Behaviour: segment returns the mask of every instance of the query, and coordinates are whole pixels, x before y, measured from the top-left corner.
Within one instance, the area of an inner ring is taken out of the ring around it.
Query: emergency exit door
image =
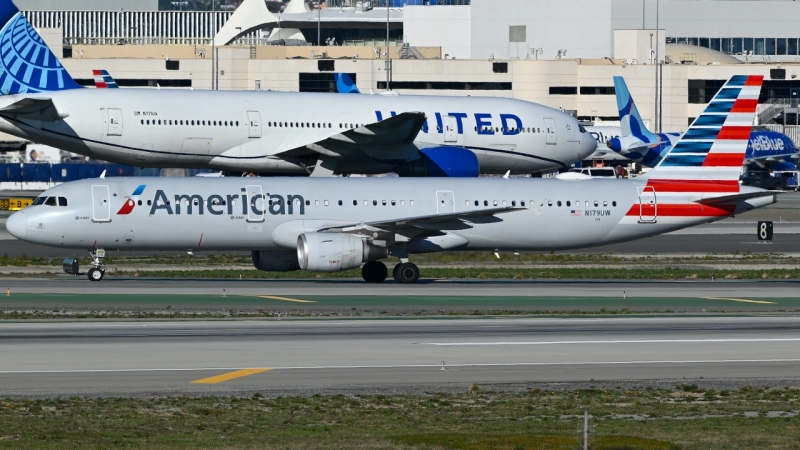
[[[452,191],[437,191],[437,210],[438,214],[447,214],[455,212],[455,204],[454,195]]]
[[[248,111],[249,131],[249,138],[261,138],[262,134],[261,116],[259,111]]]
[[[445,138],[444,143],[458,143],[458,132],[457,119],[454,117],[448,116],[443,117],[443,122]]]
[[[107,222],[111,222],[111,211],[109,186],[105,185],[93,185],[92,188],[93,213],[92,220],[99,223]]]
[[[546,137],[546,144],[551,145],[557,145],[557,140],[556,125],[554,119],[550,118],[545,118],[544,121],[545,125]]]
[[[122,111],[119,109],[107,109],[107,136],[122,136],[123,128],[123,122]]]
[[[640,211],[640,223],[655,223],[657,220],[657,202],[655,189],[651,186],[639,187]]]

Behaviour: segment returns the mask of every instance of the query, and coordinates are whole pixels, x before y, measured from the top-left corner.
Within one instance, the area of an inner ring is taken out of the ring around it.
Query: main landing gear
[[[414,284],[419,280],[420,276],[419,268],[413,263],[406,262],[398,264],[393,268],[393,277],[396,282],[400,284]],[[377,261],[373,261],[364,265],[362,269],[362,277],[368,283],[382,283],[388,278],[388,270],[385,264]]]
[[[90,251],[90,255],[92,256],[93,260],[91,264],[92,268],[88,271],[87,275],[89,280],[93,282],[101,281],[104,277],[106,269],[103,263],[103,259],[105,256],[105,251],[101,249],[97,250]]]

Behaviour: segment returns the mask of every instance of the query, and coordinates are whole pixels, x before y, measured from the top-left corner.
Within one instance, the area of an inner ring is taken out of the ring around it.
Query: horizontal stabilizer
[[[19,119],[36,120],[46,122],[53,122],[67,117],[67,115],[62,115],[57,109],[50,98],[26,98],[0,109],[0,114],[14,116]]]
[[[756,191],[752,192],[748,192],[712,197],[695,200],[694,203],[705,205],[716,205],[733,204],[745,200],[779,195],[786,193],[783,191]]]

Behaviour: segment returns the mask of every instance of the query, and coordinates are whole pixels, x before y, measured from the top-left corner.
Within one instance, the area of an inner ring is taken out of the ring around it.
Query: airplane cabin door
[[[262,187],[259,185],[248,185],[246,188],[249,205],[248,206],[248,217],[247,221],[251,223],[265,222],[265,214],[267,206],[263,193]]]
[[[261,138],[262,134],[261,117],[260,112],[256,111],[249,111],[247,112],[249,124],[249,138]]]
[[[115,109],[109,108],[107,111],[107,136],[122,136],[123,126],[123,122],[122,111],[119,109]]]
[[[447,214],[455,212],[455,204],[454,195],[452,191],[437,191],[437,214]]]
[[[93,185],[92,190],[93,212],[92,221],[97,223],[110,222],[111,220],[111,216],[110,193],[109,186],[105,185]]]
[[[638,187],[639,192],[640,208],[640,223],[655,223],[657,220],[657,202],[655,189],[651,186]]]
[[[456,117],[446,116],[443,118],[443,122],[445,138],[444,143],[458,143],[458,129]]]
[[[554,119],[548,118],[544,118],[545,127],[546,135],[546,145],[557,145],[557,140],[556,125]]]

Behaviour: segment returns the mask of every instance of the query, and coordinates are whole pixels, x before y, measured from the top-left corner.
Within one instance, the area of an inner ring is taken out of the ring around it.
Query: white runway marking
[[[607,361],[585,362],[550,362],[528,363],[447,364],[446,368],[519,367],[550,366],[587,366],[610,365],[648,365],[667,364],[671,365],[684,364],[719,364],[742,363],[787,363],[800,362],[800,359],[750,359],[732,360],[663,360],[641,361]],[[123,373],[146,372],[187,372],[210,371],[228,371],[241,370],[243,367],[218,367],[214,368],[172,368],[150,369],[122,369],[60,370],[5,371],[0,371],[0,375],[9,374],[73,374],[96,373]],[[442,364],[397,365],[366,365],[344,366],[296,366],[272,367],[272,371],[287,370],[326,370],[371,369],[389,369],[440,368]]]
[[[592,340],[570,341],[552,341],[530,342],[474,342],[452,343],[421,343],[417,345],[444,346],[501,346],[524,345],[572,345],[611,344],[672,343],[747,343],[770,342],[800,342],[800,338],[787,338],[763,339],[755,338],[751,339],[743,338],[733,338],[729,339],[672,339],[650,340]]]

